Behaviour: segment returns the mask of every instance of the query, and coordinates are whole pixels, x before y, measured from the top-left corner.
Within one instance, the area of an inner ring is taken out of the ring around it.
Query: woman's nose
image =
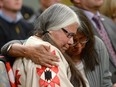
[[[73,37],[69,38],[68,44],[73,45],[74,44]]]

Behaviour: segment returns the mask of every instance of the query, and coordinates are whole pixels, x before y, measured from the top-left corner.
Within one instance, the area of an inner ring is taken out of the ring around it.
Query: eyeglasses
[[[79,40],[78,39],[74,39],[74,42],[73,46],[74,46],[80,43],[82,45],[86,44],[89,40],[88,38],[83,38]]]
[[[64,28],[60,28],[62,29],[64,33],[66,33],[68,38],[70,38],[74,36],[75,34],[76,33],[69,32],[65,29]]]

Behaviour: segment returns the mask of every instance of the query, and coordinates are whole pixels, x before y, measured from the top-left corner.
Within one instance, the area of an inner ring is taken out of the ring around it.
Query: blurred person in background
[[[87,21],[91,23],[94,34],[98,36],[98,37],[102,39],[105,44],[109,54],[110,58],[110,70],[112,74],[112,80],[113,83],[116,83],[116,78],[113,78],[115,75],[116,77],[116,44],[115,46],[116,42],[116,38],[115,34],[116,30],[116,26],[114,22],[109,18],[99,13],[99,10],[102,5],[103,5],[104,1],[105,0],[96,0],[98,1],[94,0],[71,0],[71,2],[72,2],[74,6],[72,7],[75,9],[80,9],[85,15],[88,19],[90,21]]]
[[[21,40],[19,39],[25,39],[29,36],[29,32],[33,29],[33,26],[25,21],[22,16],[20,12],[23,2],[23,0],[0,0],[1,7],[0,12],[0,48],[6,43],[11,40],[17,39]]]
[[[29,22],[33,22],[37,17],[39,17],[42,12],[50,6],[57,3],[60,3],[61,0],[38,0],[39,5],[38,3],[39,6],[38,7],[39,9],[38,10],[32,17],[29,21]]]
[[[116,0],[104,0],[104,4],[101,6],[100,11],[102,14],[112,19],[115,23],[116,25]]]

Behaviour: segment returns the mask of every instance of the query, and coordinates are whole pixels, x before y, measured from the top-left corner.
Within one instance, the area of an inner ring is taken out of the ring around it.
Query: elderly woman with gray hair
[[[34,35],[28,38],[24,45],[30,46],[37,45],[44,45],[50,47],[50,52],[59,57],[59,66],[53,66],[49,68],[44,66],[38,65],[34,63],[29,59],[24,57],[25,58],[17,58],[14,63],[13,66],[13,70],[16,78],[17,86],[20,87],[78,87],[83,86],[81,87],[86,87],[85,83],[80,73],[74,66],[74,65],[71,60],[66,54],[61,54],[63,53],[68,49],[71,44],[73,44],[73,37],[76,33],[77,29],[80,25],[79,19],[78,18],[76,14],[68,7],[62,4],[57,4],[53,5],[44,11],[40,16],[35,22],[35,30]]]

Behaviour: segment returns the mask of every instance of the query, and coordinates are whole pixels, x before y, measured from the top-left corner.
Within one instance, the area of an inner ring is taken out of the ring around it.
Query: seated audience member
[[[58,66],[53,66],[50,68],[46,67],[33,63],[30,59],[26,58],[25,57],[21,58],[20,57],[16,59],[13,65],[13,69],[17,84],[18,87],[22,86],[23,87],[49,87],[68,87],[66,86],[73,87],[78,87],[83,86],[81,87],[86,87],[85,82],[82,77],[80,72],[76,69],[71,61],[68,57],[63,56],[63,54],[69,47],[69,46],[73,44],[73,37],[76,33],[77,30],[80,25],[80,22],[78,17],[75,13],[75,12],[65,5],[61,4],[56,4],[51,6],[42,13],[39,18],[38,17],[34,23],[35,28],[34,35],[28,38],[24,44],[26,46],[40,45],[44,45],[50,47],[50,52],[53,54],[58,56],[59,60],[58,64],[60,65]],[[62,17],[62,21],[61,19]],[[20,78],[19,76],[20,74]]]

